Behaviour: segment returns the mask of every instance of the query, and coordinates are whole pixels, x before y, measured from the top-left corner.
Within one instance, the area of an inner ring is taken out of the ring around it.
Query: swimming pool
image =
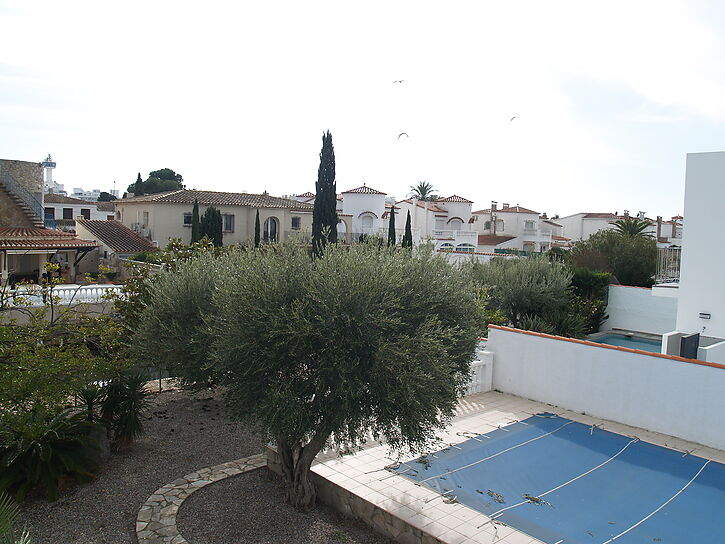
[[[576,422],[552,414],[542,413],[432,454],[398,465],[395,472],[548,544],[625,544],[660,542],[667,544],[688,544],[720,541],[725,532],[725,517],[719,512],[725,501],[725,465]]]
[[[590,341],[610,345],[660,353],[661,349],[661,341],[657,340],[633,336],[627,336],[619,334],[607,334],[602,336],[591,338],[589,338]]]

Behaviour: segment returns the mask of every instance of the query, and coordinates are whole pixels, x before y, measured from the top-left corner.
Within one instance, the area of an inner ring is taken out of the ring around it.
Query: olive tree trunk
[[[286,498],[287,502],[300,509],[306,510],[314,506],[316,498],[315,488],[310,476],[310,468],[315,457],[323,447],[325,440],[316,436],[307,444],[303,446],[301,442],[290,443],[283,438],[278,437],[277,442],[278,450],[281,460],[282,471],[288,486]]]

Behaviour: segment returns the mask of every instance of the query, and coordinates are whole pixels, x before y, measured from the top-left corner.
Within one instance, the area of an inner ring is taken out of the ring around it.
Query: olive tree
[[[276,444],[288,486],[288,501],[303,509],[315,503],[315,491],[310,478],[310,466],[317,453],[325,446],[353,449],[362,445],[369,436],[386,441],[391,448],[421,451],[434,439],[435,432],[453,417],[457,397],[466,382],[483,322],[479,298],[467,279],[443,259],[428,252],[415,253],[363,244],[348,248],[329,245],[322,259],[312,259],[307,248],[278,245],[237,255],[234,273],[224,273],[225,256],[202,276],[204,257],[182,266],[175,278],[160,278],[156,299],[147,309],[139,335],[138,353],[151,358],[173,345],[176,360],[189,355],[189,363],[178,366],[182,370],[199,361],[224,388],[227,408],[233,415],[256,422]],[[172,309],[194,304],[193,311],[175,318]],[[192,295],[194,289],[209,287],[201,296]],[[162,298],[169,298],[165,306],[155,303]],[[194,322],[197,333],[184,326]]]
[[[491,305],[501,311],[514,327],[519,327],[524,319],[558,312],[564,309],[569,299],[569,288],[573,273],[561,262],[550,262],[546,257],[530,257],[528,258],[495,258],[485,264],[473,261],[466,263],[465,267],[475,282],[486,288]]]

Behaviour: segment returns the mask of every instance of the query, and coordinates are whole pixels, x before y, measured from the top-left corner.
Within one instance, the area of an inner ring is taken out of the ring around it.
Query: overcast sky
[[[316,2],[46,1],[0,2],[0,158],[40,161],[50,152],[58,164],[54,178],[70,188],[123,189],[141,173],[169,166],[183,176],[188,188],[290,194],[314,190],[323,130],[331,129],[336,153],[338,191],[365,184],[403,199],[418,180],[429,180],[442,195],[460,194],[484,209],[492,199],[562,216],[581,211],[646,211],[649,216],[679,214],[683,208],[685,153],[725,149],[725,3],[652,1],[474,2]]]

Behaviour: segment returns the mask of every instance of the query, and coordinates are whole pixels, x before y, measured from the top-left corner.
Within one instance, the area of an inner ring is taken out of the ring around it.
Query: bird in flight
[[[513,116],[512,118],[511,116],[510,122],[514,121],[513,120],[518,118],[517,116]]]
[[[409,138],[409,135],[407,133],[403,132],[399,134],[398,139],[400,139],[400,137],[404,135]]]
[[[393,81],[394,85],[396,83],[403,83],[407,80],[400,79],[402,80],[395,80]]]

